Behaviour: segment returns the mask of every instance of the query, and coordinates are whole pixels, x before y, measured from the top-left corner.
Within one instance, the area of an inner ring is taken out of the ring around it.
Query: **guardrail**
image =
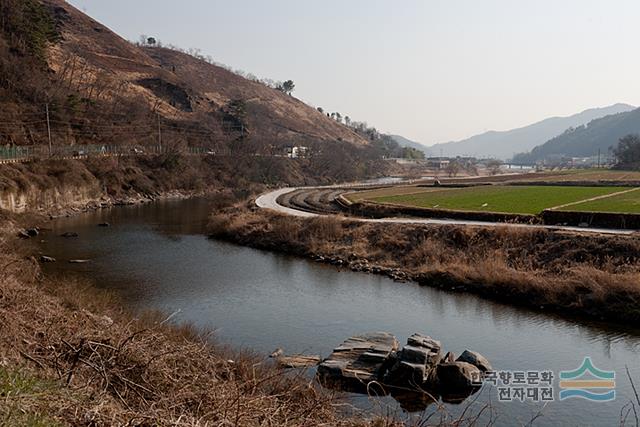
[[[206,147],[198,147],[190,146],[176,149],[172,147],[156,145],[150,146],[142,146],[104,145],[94,144],[89,145],[57,146],[53,147],[50,153],[49,147],[45,145],[31,146],[0,146],[0,164],[26,162],[36,159],[56,158],[60,159],[83,158],[98,156],[119,156],[142,155],[157,155],[177,151],[184,154],[191,155],[212,155],[227,156],[231,154],[228,149],[216,150]]]

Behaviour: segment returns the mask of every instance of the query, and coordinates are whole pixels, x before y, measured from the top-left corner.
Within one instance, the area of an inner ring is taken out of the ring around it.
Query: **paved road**
[[[386,218],[376,219],[354,218],[354,220],[363,222],[384,223],[414,224],[435,225],[461,225],[491,227],[508,227],[532,229],[541,229],[587,233],[596,233],[614,235],[630,235],[636,232],[633,230],[608,229],[598,228],[588,228],[565,226],[539,225],[491,222],[464,220],[460,220],[417,218]],[[261,208],[266,209],[270,209],[284,214],[292,216],[309,218],[324,215],[309,212],[280,205],[277,200],[281,196],[301,189],[303,188],[283,188],[263,194],[256,199],[256,205]],[[317,188],[337,188],[332,186],[316,187]]]
[[[303,217],[313,217],[320,215],[312,213],[283,206],[278,203],[277,200],[282,195],[298,190],[300,188],[283,188],[267,193],[263,194],[257,198],[255,202],[258,207],[266,209],[269,209],[292,216]]]

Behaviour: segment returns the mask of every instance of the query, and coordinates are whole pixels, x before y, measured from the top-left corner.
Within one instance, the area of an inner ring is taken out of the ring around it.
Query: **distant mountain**
[[[493,157],[501,159],[508,159],[519,153],[530,151],[535,147],[559,135],[568,129],[584,125],[595,119],[610,115],[629,111],[636,108],[630,105],[618,103],[607,107],[590,109],[568,117],[552,117],[524,127],[506,131],[491,131],[459,141],[436,144],[428,148],[432,152],[446,156],[469,155],[479,157]]]
[[[425,152],[425,154],[427,154],[428,148],[424,145],[420,143],[410,140],[402,136],[398,135],[389,135],[390,137],[402,147],[408,147],[416,149]]]
[[[599,150],[603,155],[607,155],[609,148],[616,146],[620,138],[629,134],[640,134],[640,108],[631,111],[610,115],[592,121],[585,126],[569,129],[562,134],[535,148],[529,153],[517,155],[515,159],[519,161],[535,162],[555,157],[589,157],[597,155]]]

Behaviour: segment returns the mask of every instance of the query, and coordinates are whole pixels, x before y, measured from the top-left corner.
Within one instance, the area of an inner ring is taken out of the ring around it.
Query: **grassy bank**
[[[618,237],[583,234],[570,234],[536,229],[494,228],[363,223],[335,217],[295,218],[262,210],[258,211],[236,206],[214,214],[210,222],[210,232],[212,236],[255,247],[310,257],[361,271],[382,273],[400,279],[413,279],[421,284],[477,294],[511,304],[527,306],[537,310],[551,310],[570,315],[576,314],[616,321],[640,321],[640,242],[637,237]]]

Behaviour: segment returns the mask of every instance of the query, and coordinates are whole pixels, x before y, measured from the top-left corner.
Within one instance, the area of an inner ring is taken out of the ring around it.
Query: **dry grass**
[[[579,314],[623,321],[640,321],[640,240],[636,237],[602,236],[505,227],[494,228],[363,223],[332,217],[306,219],[289,217],[263,211],[249,211],[241,207],[235,207],[212,216],[211,235],[243,244],[310,257],[322,256],[326,259],[341,259],[352,266],[366,260],[369,266],[400,269],[422,284],[460,291],[467,291],[514,304],[561,311],[567,314]]]

